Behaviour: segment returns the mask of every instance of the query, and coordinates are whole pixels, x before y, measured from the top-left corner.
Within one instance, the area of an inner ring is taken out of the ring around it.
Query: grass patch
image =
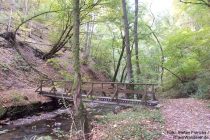
[[[109,113],[104,117],[97,122],[97,123],[102,125],[103,129],[102,130],[104,134],[102,139],[111,140],[117,140],[121,139],[128,140],[128,139],[137,140],[141,139],[148,140],[160,138],[162,129],[162,123],[163,125],[164,121],[161,114],[159,110],[145,108],[143,107],[138,107],[140,108],[133,109],[129,109],[118,114]]]
[[[14,104],[15,105],[19,105],[27,103],[26,102],[26,97],[23,96],[15,92],[13,93],[11,93],[11,99]]]

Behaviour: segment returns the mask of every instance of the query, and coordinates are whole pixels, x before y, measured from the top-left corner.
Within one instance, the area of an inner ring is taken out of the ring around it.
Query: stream
[[[32,116],[28,116],[28,117],[12,121],[9,121],[7,125],[0,125],[0,140],[41,140],[45,139],[50,140],[57,140],[55,139],[62,140],[68,140],[68,136],[70,128],[71,120],[70,114],[68,109],[60,109],[51,112],[41,113]]]
[[[41,112],[36,114],[32,116],[29,116],[15,120],[6,120],[3,126],[0,123],[0,140],[69,140],[70,129],[71,125],[71,120],[70,109],[59,109],[49,112]],[[91,116],[98,115],[104,115],[108,113],[113,111],[113,107],[117,107],[115,106],[104,105],[94,104],[89,104],[87,108],[87,109]]]

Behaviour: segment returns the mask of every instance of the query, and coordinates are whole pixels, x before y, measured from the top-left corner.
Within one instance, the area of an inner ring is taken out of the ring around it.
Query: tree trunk
[[[25,0],[24,3],[24,12],[25,18],[28,14],[28,9],[29,11],[28,4],[29,3],[28,0]]]
[[[79,5],[79,1],[77,0],[73,0],[73,32],[73,52],[74,64],[73,66],[75,75],[74,80],[74,102],[76,113],[80,112],[79,111],[80,104],[82,103],[81,98],[81,78],[80,69],[79,52],[79,40],[80,24],[80,16]]]
[[[126,0],[122,0],[123,17],[124,25],[124,26],[125,42],[127,58],[127,78],[128,82],[132,82],[133,77],[132,76],[132,70],[131,55],[130,47],[129,34],[129,26],[127,14],[126,5]]]
[[[132,70],[131,55],[130,47],[129,32],[129,26],[127,14],[126,5],[126,0],[122,0],[122,6],[123,16],[124,28],[125,40],[126,52],[127,56],[126,57],[127,63],[126,67],[127,65],[127,79],[130,84],[133,80]],[[128,98],[132,98],[128,93],[127,96]],[[130,86],[127,88],[131,89],[134,87]]]
[[[139,57],[138,54],[139,56],[138,47],[138,0],[135,0],[135,14],[134,29],[134,38],[135,52],[136,62],[135,60],[136,64],[136,72],[137,80],[139,83],[139,76],[141,72],[140,69],[139,61]]]
[[[112,80],[114,83],[116,81],[117,75],[118,74],[121,62],[121,60],[122,60],[125,48],[125,40],[123,36],[122,41],[122,48],[119,59],[118,60],[117,66]]]
[[[79,0],[73,0],[73,42],[73,52],[74,64],[73,66],[75,75],[74,79],[73,90],[73,95],[75,111],[76,120],[77,120],[80,122],[78,126],[84,133],[86,137],[87,135],[88,132],[89,134],[89,123],[87,117],[87,113],[85,109],[82,101],[81,92],[81,79],[80,66],[79,47],[80,43],[79,39],[80,27],[80,6],[79,8],[80,3]],[[86,139],[86,138],[87,137],[83,138]]]
[[[156,40],[159,46],[161,53],[161,72],[160,77],[161,89],[163,92],[163,80],[164,68],[163,64],[164,66],[164,60],[165,58],[162,45],[159,39],[156,34],[152,29],[150,26],[147,26],[150,30],[152,33],[152,34]]]
[[[122,83],[123,82],[124,74],[126,69],[126,65],[125,65],[122,72],[120,82]]]
[[[7,32],[10,32],[11,30],[12,18],[13,10],[11,6],[10,13],[10,14],[7,27]]]
[[[84,53],[84,59],[86,56],[87,48],[88,44],[89,36],[90,31],[89,33],[90,29],[90,23],[88,21],[86,24],[86,36],[84,46],[84,50],[85,48]]]
[[[88,22],[87,25],[87,31],[86,35],[85,48],[83,60],[86,61],[88,61],[90,55],[91,49],[91,44],[93,31],[94,27],[94,23],[92,23],[92,24]],[[94,21],[94,18],[93,19]]]
[[[115,50],[114,46],[115,36],[113,36],[112,43],[112,51],[113,65],[113,71],[117,70],[116,69],[115,55]]]

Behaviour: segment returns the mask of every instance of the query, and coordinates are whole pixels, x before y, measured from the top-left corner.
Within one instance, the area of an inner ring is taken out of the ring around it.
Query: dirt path
[[[203,139],[210,139],[210,108],[207,107],[208,105],[207,101],[198,100],[190,98],[191,99],[171,99],[164,101],[163,102],[163,106],[161,109],[165,119],[165,131],[161,140],[165,140],[184,139],[194,139],[198,140]]]

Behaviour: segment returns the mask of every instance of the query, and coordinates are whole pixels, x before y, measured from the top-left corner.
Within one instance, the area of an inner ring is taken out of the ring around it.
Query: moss
[[[38,140],[53,140],[52,137],[48,136],[42,136],[38,138],[36,139]]]
[[[14,104],[14,105],[18,105],[25,104],[25,103],[27,100],[27,98],[23,96],[18,93],[14,92],[15,93],[11,93],[11,99]]]
[[[6,113],[7,110],[5,110],[7,109],[1,106],[0,107],[0,119],[4,117]]]

